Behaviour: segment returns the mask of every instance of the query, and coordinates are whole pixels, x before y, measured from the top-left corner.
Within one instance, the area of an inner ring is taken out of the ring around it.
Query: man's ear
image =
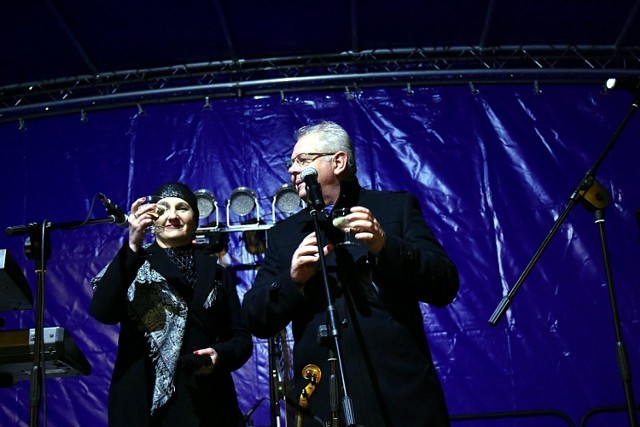
[[[334,175],[341,175],[347,170],[348,166],[348,156],[346,152],[342,151],[338,151],[334,156],[332,160],[332,164],[334,171]]]

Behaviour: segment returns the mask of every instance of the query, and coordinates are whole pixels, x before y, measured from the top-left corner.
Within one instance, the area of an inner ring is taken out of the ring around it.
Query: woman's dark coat
[[[164,250],[154,243],[146,249],[146,257],[139,256],[126,245],[121,248],[98,282],[90,306],[90,314],[99,321],[106,324],[120,324],[118,348],[109,395],[109,426],[179,425],[184,426],[210,425],[221,426],[234,426],[241,425],[236,393],[231,373],[247,361],[252,351],[252,339],[242,320],[240,305],[233,280],[227,271],[216,262],[216,258],[196,249],[195,258],[198,280],[194,287],[189,286],[175,264],[169,259]],[[188,302],[189,311],[185,336],[180,355],[190,355],[194,349],[214,348],[219,356],[219,362],[211,375],[195,376],[186,369],[178,369],[175,380],[176,391],[168,403],[159,409],[152,422],[150,415],[150,406],[154,375],[149,346],[143,333],[127,311],[127,290],[145,260],[149,260],[152,268],[160,273]],[[218,287],[217,297],[211,308],[204,308],[203,303],[214,286]]]

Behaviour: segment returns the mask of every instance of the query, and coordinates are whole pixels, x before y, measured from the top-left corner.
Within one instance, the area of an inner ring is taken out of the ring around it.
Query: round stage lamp
[[[301,204],[301,200],[292,184],[288,183],[282,185],[277,191],[274,197],[274,204],[280,211],[289,213],[295,211],[299,208]]]
[[[255,207],[257,203],[256,196],[254,191],[246,187],[237,187],[231,194],[229,200],[229,206],[231,210],[235,213],[240,216],[244,216],[250,213]]]
[[[215,196],[211,191],[204,189],[199,189],[194,192],[195,197],[196,196],[199,213],[199,219],[203,219],[207,218],[216,210],[217,206],[217,202]]]

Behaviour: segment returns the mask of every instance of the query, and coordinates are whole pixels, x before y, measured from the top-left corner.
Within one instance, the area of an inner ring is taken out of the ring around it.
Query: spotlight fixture
[[[292,184],[286,183],[281,186],[273,197],[272,208],[272,219],[274,224],[276,221],[275,212],[277,207],[281,211],[287,213],[295,212],[301,206],[301,200]]]
[[[246,216],[255,209],[256,211],[256,222],[260,221],[259,207],[255,192],[251,189],[247,187],[239,187],[233,190],[227,202],[227,224],[230,228],[230,211],[232,211],[239,216]]]
[[[256,200],[256,196],[254,191],[246,187],[238,187],[231,193],[229,201],[229,205],[231,210],[235,213],[240,216],[244,216],[250,213],[254,208],[257,205]]]
[[[640,91],[640,78],[637,76],[629,78],[610,78],[606,81],[605,85],[607,89],[612,90],[626,90],[630,91],[634,94],[638,94]]]
[[[201,220],[209,217],[215,210],[217,214],[217,202],[215,196],[211,191],[204,189],[199,189],[194,192],[195,197],[196,196],[199,213],[199,219]]]

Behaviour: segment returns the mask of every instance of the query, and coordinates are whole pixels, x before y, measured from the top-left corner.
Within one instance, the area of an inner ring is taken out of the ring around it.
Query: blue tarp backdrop
[[[128,211],[132,201],[168,180],[181,180],[195,189],[210,189],[218,199],[220,220],[226,222],[225,201],[237,186],[251,187],[258,196],[264,221],[272,224],[271,196],[288,178],[284,164],[294,143],[293,130],[307,123],[324,119],[341,123],[353,136],[361,185],[370,188],[411,191],[420,197],[427,220],[460,270],[462,290],[447,309],[424,307],[424,323],[452,415],[553,409],[567,414],[576,425],[589,409],[604,405],[625,405],[624,390],[618,371],[615,330],[606,278],[601,240],[594,214],[579,204],[573,208],[517,294],[506,316],[493,328],[487,321],[505,293],[512,287],[565,207],[574,189],[598,157],[630,109],[633,98],[628,92],[603,93],[600,87],[571,85],[543,87],[539,94],[530,86],[479,86],[477,94],[462,86],[419,88],[368,89],[350,94],[325,92],[217,100],[206,110],[200,102],[155,105],[90,113],[84,122],[80,116],[60,116],[28,121],[22,131],[16,122],[0,125],[2,201],[1,227],[48,221],[55,223],[106,216],[100,201],[91,206],[96,193],[101,192]],[[101,325],[87,314],[91,291],[90,279],[111,259],[126,237],[126,230],[113,224],[94,224],[74,230],[53,230],[44,291],[45,326],[63,326],[93,366],[91,375],[46,379],[42,403],[48,427],[106,426],[107,393],[116,350],[118,327]],[[640,391],[640,258],[640,246],[637,213],[639,205],[640,116],[632,118],[597,172],[597,179],[611,195],[604,225],[623,334],[628,350],[636,396]],[[266,341],[257,340],[253,358],[234,376],[243,412],[270,392]],[[29,426],[29,381],[0,389],[0,426]],[[24,237],[1,234],[0,249],[8,249],[21,267],[36,295],[35,262],[24,254]],[[557,417],[508,420],[454,420],[454,426],[568,425]],[[229,258],[232,266],[259,265],[260,256],[247,253],[239,233],[230,233]],[[0,313],[5,322],[2,331],[34,327],[34,309]],[[624,426],[628,419],[623,411],[589,418],[588,426]],[[235,268],[240,298],[250,286],[255,268]],[[254,426],[270,425],[270,406],[265,401],[253,415]],[[421,405],[421,395],[407,405]]]

